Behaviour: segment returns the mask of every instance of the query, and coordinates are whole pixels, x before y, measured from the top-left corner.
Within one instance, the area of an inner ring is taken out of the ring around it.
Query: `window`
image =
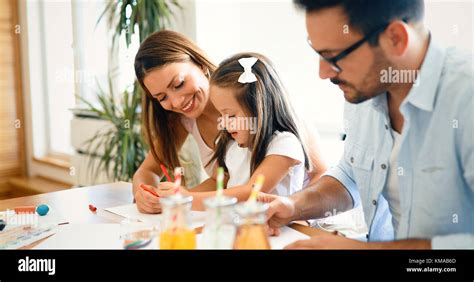
[[[85,0],[79,1],[59,0],[47,0],[43,1],[26,1],[28,30],[29,76],[33,130],[34,157],[41,158],[46,156],[65,157],[72,155],[74,151],[71,144],[71,120],[74,116],[71,110],[82,104],[74,95],[80,96],[93,103],[99,87],[108,92],[108,76],[110,71],[117,87],[114,91],[122,91],[134,81],[133,59],[139,44],[138,39],[134,38],[131,48],[126,49],[123,38],[119,39],[120,44],[118,49],[111,55],[111,36],[106,17],[97,25],[97,21],[104,10],[106,1],[102,0]]]
[[[75,107],[74,90],[74,52],[73,45],[74,43],[72,34],[71,5],[70,1],[47,1],[41,4],[41,19],[40,26],[42,30],[42,42],[39,43],[43,49],[42,68],[44,87],[44,95],[46,126],[48,153],[55,154],[71,154],[72,150],[69,137],[70,133],[70,129],[69,125],[72,115],[69,109]]]

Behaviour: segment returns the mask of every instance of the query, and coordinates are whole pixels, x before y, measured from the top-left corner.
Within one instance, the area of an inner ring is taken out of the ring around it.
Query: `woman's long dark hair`
[[[145,93],[144,97],[142,97],[142,125],[145,137],[156,162],[172,168],[181,166],[178,157],[178,151],[176,146],[177,130],[177,123],[180,123],[179,114],[165,110],[161,105],[150,93],[143,83],[144,78],[149,72],[171,63],[184,62],[192,62],[204,69],[206,73],[212,74],[216,67],[196,44],[181,34],[173,31],[164,30],[152,34],[146,39],[142,43],[135,57],[135,71],[137,79]]]
[[[284,132],[285,131],[293,133],[299,140],[302,145],[305,157],[305,168],[309,170],[310,166],[307,150],[302,138],[294,111],[290,103],[285,89],[271,61],[261,54],[255,53],[239,53],[223,61],[214,72],[210,80],[211,85],[223,88],[230,88],[235,90],[237,100],[250,117],[257,117],[257,124],[256,133],[251,140],[252,153],[251,160],[251,175],[265,158],[268,147],[276,131]],[[209,163],[217,159],[219,166],[225,167],[225,155],[229,142],[232,138],[226,130],[222,130],[217,137],[218,139],[214,155]],[[242,58],[247,58],[254,57],[259,60],[252,66],[252,72],[258,77],[256,82],[243,84],[238,82],[239,77],[244,71],[238,60]]]

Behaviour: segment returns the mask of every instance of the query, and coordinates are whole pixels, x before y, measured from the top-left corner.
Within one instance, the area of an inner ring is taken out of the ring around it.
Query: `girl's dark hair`
[[[269,144],[273,136],[276,131],[284,132],[285,131],[293,133],[299,140],[302,146],[305,157],[305,166],[309,171],[310,165],[306,146],[302,141],[302,137],[294,111],[290,103],[285,89],[273,65],[269,59],[262,55],[257,53],[239,53],[225,60],[220,64],[211,77],[211,86],[217,86],[221,88],[231,88],[235,90],[236,99],[250,117],[256,117],[257,127],[250,143],[252,144],[251,169],[251,175],[265,158]],[[222,130],[217,137],[217,143],[214,155],[209,163],[217,159],[219,166],[225,167],[225,155],[229,142],[232,138],[226,130]],[[254,57],[258,59],[256,63],[252,66],[252,71],[257,78],[257,82],[241,84],[237,81],[244,70],[238,61],[240,58]]]
[[[178,151],[176,145],[177,131],[176,129],[179,122],[179,114],[165,110],[157,100],[153,97],[145,86],[143,81],[147,74],[152,71],[168,64],[180,62],[191,62],[202,68],[205,73],[213,74],[215,66],[201,49],[193,42],[182,34],[173,31],[163,30],[152,34],[142,42],[135,58],[135,71],[137,79],[145,93],[144,97],[142,97],[142,127],[151,152],[156,162],[165,164],[168,167],[172,168],[181,166],[178,157]]]

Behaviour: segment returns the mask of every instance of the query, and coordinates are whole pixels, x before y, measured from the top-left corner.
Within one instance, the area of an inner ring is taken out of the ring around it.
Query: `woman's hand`
[[[164,182],[160,183],[159,189],[156,190],[157,192],[160,197],[166,197],[175,194],[175,184],[172,182]],[[191,195],[191,194],[187,189],[182,186],[179,186],[179,193],[186,196]]]
[[[161,213],[162,209],[159,201],[159,197],[158,197],[147,191],[139,187],[136,190],[135,195],[135,199],[137,206],[139,212],[144,213],[152,214]],[[158,193],[156,188],[152,186],[148,185],[146,185],[147,188]]]

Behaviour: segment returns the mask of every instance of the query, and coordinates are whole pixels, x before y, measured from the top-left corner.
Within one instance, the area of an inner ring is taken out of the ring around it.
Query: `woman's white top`
[[[305,161],[303,148],[300,141],[293,133],[276,131],[272,139],[269,144],[266,156],[275,155],[285,156],[298,161],[298,164],[291,167],[288,173],[276,186],[270,193],[282,196],[288,196],[302,189],[304,182],[308,177],[307,172],[304,166]],[[225,162],[230,177],[226,187],[229,188],[246,184],[250,178],[250,164],[252,152],[247,148],[240,148],[236,141],[232,140],[226,153]]]
[[[181,119],[182,124],[188,133],[192,135],[198,145],[200,156],[201,161],[208,176],[212,176],[214,166],[216,161],[207,166],[206,165],[212,157],[213,153],[213,149],[209,148],[203,139],[198,127],[195,119],[192,119],[182,116]]]

